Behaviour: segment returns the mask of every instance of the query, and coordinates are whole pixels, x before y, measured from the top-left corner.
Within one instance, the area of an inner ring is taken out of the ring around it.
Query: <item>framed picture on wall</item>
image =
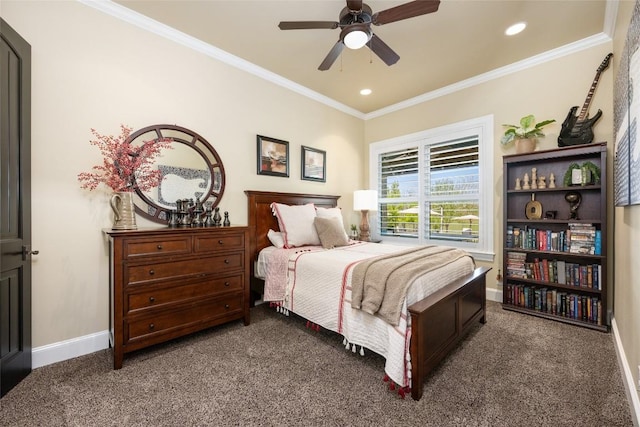
[[[289,142],[260,135],[257,135],[257,173],[260,175],[267,175],[285,177],[289,177]]]
[[[316,149],[310,147],[302,146],[301,164],[302,176],[303,180],[326,182],[326,152],[322,150]]]

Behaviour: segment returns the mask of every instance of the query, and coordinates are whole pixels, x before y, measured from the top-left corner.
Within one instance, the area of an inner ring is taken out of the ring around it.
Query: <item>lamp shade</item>
[[[355,190],[354,193],[354,210],[362,210],[377,211],[378,207],[378,199],[376,190]]]

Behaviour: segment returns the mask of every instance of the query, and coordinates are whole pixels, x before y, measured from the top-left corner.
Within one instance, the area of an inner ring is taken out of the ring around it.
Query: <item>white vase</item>
[[[112,209],[114,213],[114,221],[112,229],[117,230],[133,230],[137,229],[135,217],[135,207],[133,201],[133,192],[116,192],[111,196],[110,203]]]

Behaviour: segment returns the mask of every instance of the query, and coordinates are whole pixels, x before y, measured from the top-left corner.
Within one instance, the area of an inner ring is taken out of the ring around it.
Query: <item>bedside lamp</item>
[[[360,210],[362,215],[360,227],[360,234],[359,239],[362,241],[370,241],[370,231],[368,217],[368,211],[376,211],[378,208],[378,199],[376,190],[356,190],[354,193],[354,210]]]

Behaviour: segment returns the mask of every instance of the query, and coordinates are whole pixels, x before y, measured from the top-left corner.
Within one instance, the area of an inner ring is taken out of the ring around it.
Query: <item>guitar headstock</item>
[[[597,71],[597,72],[601,72],[603,71],[609,66],[611,57],[613,56],[613,53],[609,53],[605,58],[599,67]]]

